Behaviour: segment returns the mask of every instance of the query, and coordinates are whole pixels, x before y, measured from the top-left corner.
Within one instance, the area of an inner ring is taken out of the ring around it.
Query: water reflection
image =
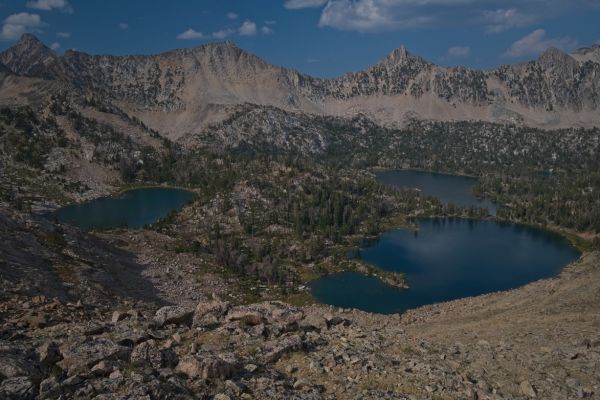
[[[472,220],[435,218],[417,220],[418,234],[406,229],[393,230],[385,233],[377,240],[363,243],[364,247],[355,256],[384,270],[405,273],[410,287],[407,291],[388,287],[379,280],[352,273],[337,274],[312,282],[311,287],[316,298],[323,303],[383,313],[399,312],[423,305],[514,288],[539,279],[555,275],[566,265],[579,257],[579,253],[560,236],[544,230],[515,224]]]
[[[121,227],[138,228],[153,223],[166,216],[171,212],[179,209],[194,198],[194,194],[188,191],[170,188],[145,188],[127,191],[117,197],[106,197],[93,200],[85,203],[66,206],[49,215],[52,218],[56,218],[60,221],[74,225],[86,230],[93,229],[109,229]]]

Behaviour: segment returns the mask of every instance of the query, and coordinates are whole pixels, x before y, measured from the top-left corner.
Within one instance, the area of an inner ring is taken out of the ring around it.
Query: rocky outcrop
[[[192,320],[194,314],[193,310],[190,310],[184,307],[178,306],[165,306],[157,311],[154,317],[154,322],[157,326],[161,327],[165,325],[172,324],[179,324],[183,323],[190,324]]]
[[[595,44],[594,46],[581,48],[572,53],[572,57],[581,63],[589,62],[600,63],[600,44]]]
[[[428,306],[399,315],[386,316],[320,306],[297,308],[278,301],[232,306],[218,299],[200,302],[194,309],[194,321],[210,321],[189,326],[189,308],[159,308],[142,302],[126,313],[116,311],[131,306],[117,301],[109,306],[76,305],[49,298],[17,295],[0,297],[0,313],[4,317],[0,326],[0,396],[7,399],[102,398],[326,399],[343,398],[386,399],[443,398],[511,399],[538,398],[595,398],[599,391],[597,364],[600,359],[600,338],[593,328],[598,324],[598,262],[600,254],[590,253],[568,268],[557,278],[536,282],[516,290]],[[43,315],[48,322],[46,327],[24,326],[19,321],[27,311]],[[160,326],[155,325],[155,315],[187,315]],[[125,317],[113,319],[115,311]]]
[[[542,54],[538,60],[520,65],[500,67],[494,74],[508,90],[509,97],[516,99],[523,105],[536,109],[554,110],[569,109],[574,112],[586,110],[596,110],[600,105],[600,63],[580,63],[573,57],[555,48],[550,48]]]
[[[83,301],[89,304],[102,304],[111,303],[116,295],[152,301],[159,301],[156,295],[156,290],[150,282],[141,276],[142,268],[131,255],[126,253],[104,240],[68,225],[55,224],[44,217],[18,212],[4,204],[0,204],[0,279],[5,297],[14,292],[31,295],[32,304],[43,302],[48,298],[54,298],[75,303]],[[60,314],[40,313],[28,308],[18,323],[35,328],[43,328],[60,320]],[[48,304],[46,308],[51,309],[53,304]]]

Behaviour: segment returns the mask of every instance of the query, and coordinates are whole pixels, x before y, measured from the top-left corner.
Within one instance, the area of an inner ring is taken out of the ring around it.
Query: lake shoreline
[[[80,203],[75,203],[67,205],[43,216],[48,219],[55,219],[61,222],[73,225],[85,230],[94,231],[105,231],[115,229],[138,229],[158,222],[173,212],[181,210],[185,205],[194,201],[197,197],[197,193],[189,190],[164,186],[147,186],[123,190],[108,196],[104,196]]]
[[[377,271],[366,273],[359,270],[348,270],[328,275],[309,283],[313,296],[321,303],[347,308],[357,308],[376,313],[403,312],[420,306],[513,289],[541,279],[550,278],[560,273],[564,267],[585,255],[563,237],[552,231],[510,222],[457,218],[436,218],[422,217],[415,220],[419,227],[418,233],[410,229],[402,228],[384,232],[373,244],[360,246],[361,255],[358,261],[369,265]],[[386,273],[404,273],[410,288],[405,292],[395,292],[385,279]],[[372,296],[380,292],[397,300],[386,299],[384,311],[377,309],[376,302]],[[366,277],[376,277],[381,282],[376,284],[358,276],[348,276],[350,272]],[[445,243],[441,251],[431,252],[431,245],[438,246]],[[353,282],[352,297],[342,293],[350,289],[349,282]],[[394,301],[406,305],[399,311],[394,307]],[[324,290],[323,282],[331,282],[334,286]],[[360,294],[361,290],[375,293],[371,295]],[[344,279],[345,283],[340,283],[339,279]],[[521,250],[512,251],[513,247]]]

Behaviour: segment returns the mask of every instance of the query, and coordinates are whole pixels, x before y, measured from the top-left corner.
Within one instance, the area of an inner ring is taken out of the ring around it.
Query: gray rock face
[[[4,52],[0,56],[1,62],[12,71],[18,74],[37,77],[45,79],[54,79],[63,75],[63,66],[60,57],[53,51],[47,47],[33,35],[26,33],[22,37],[17,44]]]
[[[600,51],[597,45],[579,50],[571,55],[550,48],[537,60],[517,65],[508,65],[489,71],[478,70],[461,67],[443,68],[411,54],[403,47],[396,49],[380,62],[363,70],[332,79],[321,79],[301,74],[296,71],[274,66],[228,42],[207,44],[196,48],[176,50],[152,56],[95,56],[75,51],[67,51],[64,56],[58,56],[31,35],[25,35],[16,45],[0,54],[0,62],[16,74],[62,82],[74,92],[93,93],[131,113],[158,112],[178,123],[174,126],[152,118],[143,121],[148,125],[177,135],[198,130],[211,115],[210,107],[238,105],[248,103],[310,113],[342,115],[355,115],[361,112],[372,114],[384,122],[402,122],[407,112],[435,119],[473,119],[473,107],[479,109],[478,118],[492,121],[501,120],[498,115],[527,113],[564,113],[565,118],[573,114],[596,111],[600,106]],[[430,105],[432,101],[444,112],[434,112]]]
[[[257,310],[248,307],[242,306],[233,308],[227,315],[226,318],[227,321],[239,321],[246,325],[253,326],[259,325],[263,320],[263,315]]]
[[[158,346],[154,340],[149,340],[136,346],[133,350],[130,357],[130,361],[132,365],[145,367],[149,366],[155,369],[160,369],[162,366],[162,355],[160,350]]]
[[[91,340],[87,340],[82,342],[76,341],[66,344],[62,349],[63,360],[57,364],[64,370],[68,370],[70,375],[82,370],[84,370],[103,360],[122,358],[126,358],[129,354],[129,349],[125,347],[116,344],[110,340],[105,338],[98,338]]]
[[[0,385],[0,398],[7,400],[27,400],[35,398],[35,388],[32,382],[29,377],[15,377],[4,380]]]
[[[302,348],[302,341],[299,335],[293,334],[265,343],[263,350],[263,357],[264,361],[268,363],[272,363],[277,361],[285,354],[290,352],[297,351]]]
[[[585,62],[589,61],[597,63],[600,63],[600,44],[595,44],[594,46],[581,48],[575,51],[572,55],[572,57],[581,62]]]
[[[39,397],[42,399],[49,399],[57,397],[60,391],[60,384],[56,378],[57,377],[51,377],[44,380],[40,383],[39,392]]]
[[[6,342],[0,342],[0,379],[5,378],[13,378],[21,376],[35,376],[39,374],[39,367],[36,360],[37,357],[35,353],[23,347]]]
[[[531,384],[527,381],[523,381],[519,386],[521,393],[526,396],[530,398],[535,398],[537,393],[536,392],[536,391]]]
[[[176,368],[177,371],[185,375],[190,379],[211,379],[216,378],[221,379],[225,379],[229,378],[233,375],[237,368],[234,360],[221,354],[217,355],[210,353],[204,353],[200,354],[187,356],[180,361]]]
[[[39,347],[37,350],[40,362],[44,367],[49,368],[61,360],[62,356],[60,354],[58,346],[52,342],[48,342]]]
[[[229,304],[225,302],[218,300],[214,300],[204,303],[200,303],[196,306],[193,317],[193,325],[198,326],[215,323],[222,319],[225,314],[229,308]]]
[[[577,62],[575,58],[555,48],[551,48],[542,54],[538,60],[519,65],[509,66],[504,66],[495,71],[494,75],[508,88],[508,93],[511,99],[515,99],[527,107],[551,110],[566,108],[574,111],[591,110],[600,107],[600,81],[598,77],[600,73],[600,64],[591,62],[582,64]]]
[[[169,324],[177,324],[184,323],[191,324],[194,313],[193,310],[190,310],[184,307],[178,306],[166,306],[159,309],[156,313],[154,318],[154,322],[159,326],[163,326]]]

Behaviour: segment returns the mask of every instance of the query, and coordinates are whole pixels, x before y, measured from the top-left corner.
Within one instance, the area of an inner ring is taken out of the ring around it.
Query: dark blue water
[[[565,266],[579,257],[579,252],[558,235],[544,230],[514,224],[458,219],[420,219],[418,234],[404,229],[389,231],[360,251],[359,257],[366,262],[387,271],[405,272],[410,289],[395,289],[374,278],[355,273],[341,273],[328,276],[312,282],[310,286],[316,299],[322,303],[348,308],[355,308],[378,313],[394,313],[429,304],[515,288],[536,280],[556,275]]]
[[[178,189],[162,188],[146,188],[130,190],[117,197],[104,197],[80,204],[70,205],[62,208],[51,214],[51,218],[55,217],[61,222],[71,224],[86,230],[95,229],[109,229],[121,227],[138,228],[151,224],[168,215],[171,211],[178,210],[194,198],[194,193]]]
[[[496,206],[491,201],[484,199],[479,199],[473,195],[472,188],[477,181],[475,178],[410,170],[398,170],[381,172],[376,174],[377,180],[381,183],[404,189],[419,189],[423,193],[437,198],[445,204],[451,203],[458,206],[487,208],[492,216],[496,214]]]

